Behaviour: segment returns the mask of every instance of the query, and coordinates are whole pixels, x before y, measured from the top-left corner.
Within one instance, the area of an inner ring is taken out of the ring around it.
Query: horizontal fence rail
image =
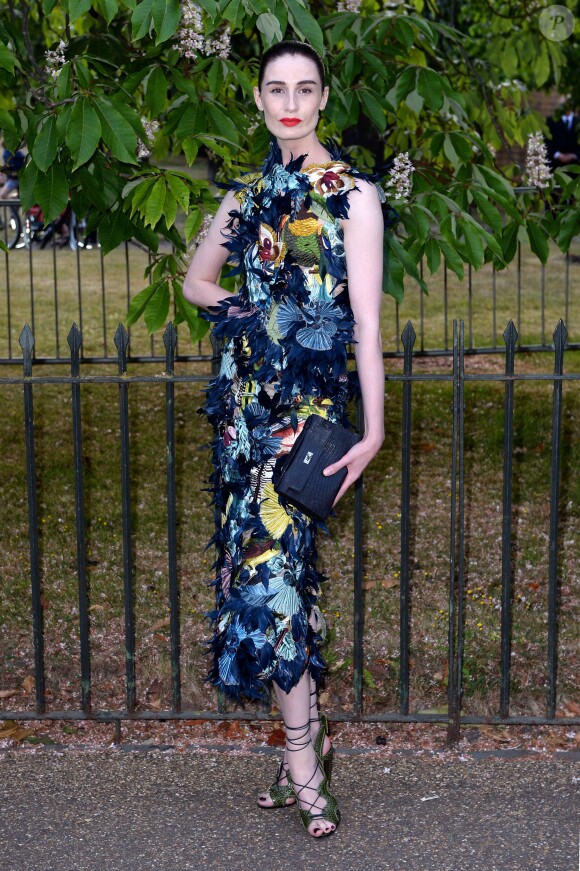
[[[562,386],[580,381],[580,373],[563,373],[567,330],[560,320],[553,335],[553,372],[516,373],[514,363],[518,334],[511,320],[504,333],[505,351],[504,372],[465,372],[465,324],[454,322],[452,368],[447,372],[414,371],[416,332],[409,321],[400,336],[404,354],[402,371],[386,374],[387,395],[391,385],[401,384],[400,608],[399,627],[398,710],[365,713],[364,701],[365,625],[363,495],[363,478],[356,483],[354,504],[353,607],[353,709],[332,714],[335,719],[375,722],[446,722],[449,743],[459,740],[462,725],[479,723],[580,725],[580,717],[556,716],[559,667],[558,647],[560,562],[559,557],[560,482],[562,471]],[[204,385],[207,376],[176,372],[177,330],[170,323],[164,333],[165,357],[163,374],[129,373],[129,337],[121,324],[113,337],[117,352],[117,374],[83,374],[80,331],[74,324],[68,335],[70,374],[53,374],[35,366],[33,333],[27,325],[21,333],[22,374],[0,377],[0,389],[21,388],[26,467],[31,610],[34,645],[35,710],[4,709],[0,716],[13,719],[88,719],[115,723],[118,735],[122,720],[213,719],[267,719],[273,716],[269,710],[228,710],[222,698],[215,711],[182,709],[180,590],[176,528],[177,499],[175,438],[176,384]],[[465,439],[466,409],[465,391],[487,383],[504,385],[503,479],[501,549],[501,623],[500,656],[501,684],[499,710],[493,716],[468,715],[462,709],[464,682],[466,583]],[[452,387],[448,555],[447,710],[421,713],[410,710],[409,681],[412,670],[412,522],[416,507],[411,485],[413,462],[413,392],[428,381]],[[514,424],[514,391],[518,382],[551,387],[552,422],[549,509],[546,531],[549,541],[549,558],[546,639],[546,696],[544,716],[510,714],[510,684],[512,641],[511,606],[513,594],[512,547]],[[82,391],[95,384],[111,385],[118,393],[120,478],[122,499],[122,563],[124,590],[125,708],[121,710],[95,710],[92,699],[90,592],[87,571]],[[46,696],[44,641],[43,590],[52,580],[42,576],[39,563],[39,514],[37,494],[37,464],[35,399],[52,384],[69,391],[73,442],[78,620],[80,652],[79,707],[71,710],[53,710]],[[137,693],[136,672],[139,667],[135,628],[134,555],[131,522],[132,493],[130,396],[137,386],[164,384],[165,443],[161,452],[165,466],[167,502],[165,511],[172,704],[167,710],[145,710]],[[362,427],[362,413],[358,406],[358,426]]]
[[[0,278],[0,363],[9,364],[21,360],[15,326],[28,321],[35,337],[34,360],[39,362],[68,364],[65,326],[75,320],[84,338],[79,358],[91,362],[116,362],[116,353],[109,338],[118,322],[124,320],[131,300],[145,285],[144,270],[151,265],[151,254],[137,241],[126,242],[104,258],[96,236],[89,242],[75,222],[71,222],[70,234],[63,248],[56,231],[45,239],[26,232],[26,218],[22,216],[19,200],[0,200],[0,235],[9,244],[8,233],[22,233],[14,247],[4,257],[3,274]],[[548,262],[544,265],[518,241],[517,257],[507,270],[497,271],[487,263],[477,273],[467,264],[462,281],[444,264],[432,277],[421,260],[420,273],[429,286],[429,297],[421,295],[411,280],[407,281],[405,298],[400,305],[389,299],[385,306],[387,317],[382,339],[386,357],[404,357],[401,328],[409,318],[418,326],[414,354],[453,355],[452,320],[464,320],[466,333],[464,353],[468,354],[504,352],[499,326],[515,311],[516,350],[551,350],[551,339],[546,326],[562,315],[568,331],[568,348],[580,348],[580,246],[564,255],[552,244]],[[162,361],[166,355],[158,335],[149,336],[142,322],[128,329],[130,340],[129,362]],[[175,351],[175,361],[209,362],[213,352],[207,338],[192,348],[189,341]],[[18,220],[21,231],[12,226]]]

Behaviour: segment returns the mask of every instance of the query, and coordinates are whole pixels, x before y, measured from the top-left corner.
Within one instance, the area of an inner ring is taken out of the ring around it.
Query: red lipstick
[[[301,119],[299,118],[284,118],[279,120],[286,126],[290,127],[295,126],[300,123],[301,123]]]

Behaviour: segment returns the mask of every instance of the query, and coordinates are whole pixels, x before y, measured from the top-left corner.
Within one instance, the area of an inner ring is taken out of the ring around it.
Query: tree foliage
[[[10,0],[0,13],[0,129],[10,151],[26,145],[28,156],[20,187],[23,209],[39,203],[48,222],[59,215],[70,197],[75,213],[97,231],[105,254],[127,239],[136,239],[154,254],[146,273],[148,284],[131,303],[130,321],[143,315],[151,332],[164,325],[173,298],[178,320],[186,321],[195,340],[207,326],[181,293],[188,248],[216,203],[210,183],[186,172],[158,166],[168,154],[182,154],[191,167],[201,150],[212,157],[223,179],[261,161],[269,139],[253,104],[252,91],[261,50],[284,37],[306,40],[326,59],[332,91],[319,132],[346,143],[358,165],[369,166],[377,159],[388,168],[395,154],[407,152],[414,164],[413,192],[406,202],[393,201],[401,218],[396,234],[388,233],[385,290],[400,300],[407,275],[427,292],[417,264],[424,255],[431,274],[444,262],[461,278],[466,262],[477,268],[491,260],[500,269],[514,257],[518,238],[528,237],[534,251],[545,262],[549,237],[565,251],[578,227],[578,216],[566,207],[543,209],[553,190],[516,194],[512,184],[522,179],[522,169],[514,160],[500,171],[494,167],[494,149],[523,143],[543,122],[527,105],[520,82],[537,87],[558,79],[565,57],[560,43],[545,45],[529,25],[518,40],[484,2],[470,1],[462,31],[449,26],[436,2],[343,3],[344,12],[325,0],[199,0],[198,5],[175,0],[23,0],[17,4]],[[578,176],[558,170],[554,181],[563,187],[562,202],[578,193]],[[485,14],[494,22],[494,41],[481,34]]]

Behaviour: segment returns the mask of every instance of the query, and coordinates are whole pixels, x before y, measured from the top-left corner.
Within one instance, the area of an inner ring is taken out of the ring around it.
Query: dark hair
[[[261,89],[266,68],[269,62],[286,55],[299,55],[308,59],[314,62],[320,77],[322,89],[325,87],[325,73],[323,63],[321,58],[315,50],[308,44],[292,40],[286,40],[275,44],[266,50],[262,56],[260,63],[258,79],[258,89]]]

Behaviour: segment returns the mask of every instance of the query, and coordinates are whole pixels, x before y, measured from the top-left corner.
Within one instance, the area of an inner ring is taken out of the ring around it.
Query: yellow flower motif
[[[268,533],[275,539],[279,539],[283,534],[291,522],[291,518],[284,508],[281,506],[274,488],[271,482],[267,482],[264,487],[263,494],[263,498],[260,504],[260,517]]]
[[[288,223],[287,228],[290,233],[295,236],[299,236],[303,237],[316,234],[318,233],[319,227],[318,221],[313,216],[305,219],[297,220]]]

